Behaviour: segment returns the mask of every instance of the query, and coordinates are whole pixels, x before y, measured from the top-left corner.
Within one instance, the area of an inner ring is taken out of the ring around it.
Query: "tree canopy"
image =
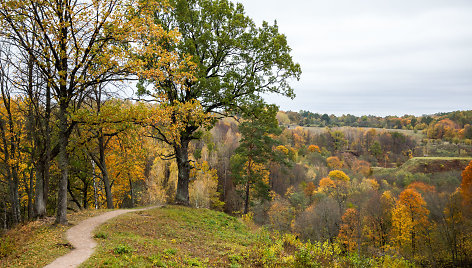
[[[180,34],[180,42],[175,43],[162,41],[162,46],[178,54],[180,59],[189,59],[190,63],[181,65],[181,71],[192,73],[195,79],[188,78],[182,79],[171,72],[166,72],[166,78],[161,80],[146,79],[154,85],[150,91],[143,81],[138,86],[140,94],[164,96],[170,105],[174,105],[197,101],[206,113],[225,115],[236,112],[246,104],[261,100],[261,94],[271,92],[294,98],[293,90],[289,83],[290,79],[299,79],[301,72],[300,66],[294,62],[290,54],[291,50],[284,35],[279,33],[277,24],[262,23],[262,27],[257,27],[250,17],[245,15],[243,6],[226,0],[171,0],[169,4],[173,7],[170,12],[156,12],[155,17],[156,23],[162,25],[165,30],[177,29]],[[188,158],[188,143],[194,139],[199,139],[200,122],[193,117],[183,122],[185,126],[181,132],[177,141],[167,141],[175,150],[172,156],[176,157],[179,169],[179,180],[175,203],[189,204],[188,185],[190,166]],[[172,63],[161,68],[165,71],[172,67]],[[160,139],[166,141],[165,135],[161,135]],[[153,67],[151,60],[147,67]]]

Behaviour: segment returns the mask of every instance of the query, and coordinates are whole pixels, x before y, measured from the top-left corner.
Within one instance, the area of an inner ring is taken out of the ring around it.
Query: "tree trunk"
[[[13,219],[13,224],[17,224],[21,222],[21,214],[19,198],[18,187],[18,182],[12,176],[9,180],[9,189],[11,202],[11,206]]]
[[[74,202],[77,206],[80,209],[78,210],[82,210],[82,207],[80,203],[74,195],[71,188],[70,187],[70,183],[69,181],[67,187],[70,197],[71,195],[72,202]]]
[[[84,182],[83,199],[83,207],[84,209],[88,209],[89,205],[88,207],[88,184],[85,180]]]
[[[34,207],[33,203],[34,195],[33,197],[34,181],[34,171],[32,170],[30,171],[29,182],[29,186],[27,190],[28,202],[28,220],[31,220],[34,216]]]
[[[41,160],[37,162],[36,170],[36,174],[35,195],[35,204],[34,209],[35,217],[39,218],[43,218],[45,216],[46,212],[46,206],[44,198],[44,185],[43,187],[44,181],[44,172],[42,169],[44,168],[43,161]]]
[[[249,157],[248,163],[247,174],[247,179],[245,193],[245,200],[244,213],[242,214],[247,214],[249,211],[250,191],[250,183],[252,175],[252,157]]]
[[[13,158],[15,148],[13,138],[13,134],[10,139],[10,143],[11,149],[9,150],[8,142],[5,130],[6,130],[6,125],[4,120],[0,119],[0,128],[1,136],[4,146],[3,151],[6,169],[5,169],[8,182],[10,200],[11,204],[11,211],[13,219],[13,224],[17,224],[21,222],[20,206],[18,190],[18,177],[14,167],[9,163],[11,158],[12,160]],[[5,100],[5,94],[3,94],[4,102]],[[8,111],[9,110],[9,106],[7,106]],[[3,90],[2,88],[2,93],[4,93]]]
[[[93,180],[94,196],[94,205],[95,209],[98,209],[99,208],[98,201],[98,187],[96,182],[96,178],[97,177],[93,176]]]
[[[180,144],[174,144],[175,153],[178,169],[178,181],[176,195],[175,199],[175,203],[179,205],[190,206],[189,199],[189,191],[188,186],[189,184],[190,166],[188,158],[188,147],[190,140],[182,138]]]
[[[108,209],[112,209],[114,208],[110,182],[108,173],[107,168],[105,156],[105,146],[104,142],[103,133],[101,129],[99,131],[98,143],[99,147],[99,161],[98,165],[100,169],[102,174],[102,178],[105,188],[106,200]]]
[[[131,207],[134,207],[135,203],[134,196],[134,192],[133,185],[129,172],[128,175],[129,179],[130,191],[131,203]]]
[[[249,211],[249,198],[250,186],[249,179],[246,184],[245,196],[245,200],[244,213],[242,214],[247,214]]]
[[[49,188],[49,174],[51,154],[51,150],[50,146],[51,144],[50,125],[51,103],[51,90],[49,86],[46,87],[46,103],[44,121],[44,130],[43,141],[39,141],[41,140],[39,136],[35,134],[38,144],[43,143],[43,147],[42,154],[39,158],[36,169],[35,202],[35,217],[42,218],[46,216],[47,210],[47,204]],[[39,120],[39,114],[37,120]]]
[[[59,119],[60,122],[59,149],[58,161],[61,174],[60,180],[58,186],[57,212],[56,219],[56,224],[67,224],[67,195],[68,173],[68,166],[69,164],[67,150],[68,141],[67,128],[67,105],[63,100],[60,104]]]

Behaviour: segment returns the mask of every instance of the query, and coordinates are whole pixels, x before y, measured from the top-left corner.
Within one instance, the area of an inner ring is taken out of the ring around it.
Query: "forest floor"
[[[95,228],[109,220],[120,215],[130,212],[136,212],[156,208],[156,206],[152,207],[137,209],[126,209],[110,211],[105,213],[85,220],[79,223],[68,230],[67,231],[67,239],[73,248],[69,253],[58,258],[45,267],[50,268],[76,267],[88,259],[92,255],[97,244],[93,238],[92,233]]]

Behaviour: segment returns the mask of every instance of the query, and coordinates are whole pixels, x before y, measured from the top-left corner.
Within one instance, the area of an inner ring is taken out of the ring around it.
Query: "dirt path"
[[[110,211],[98,216],[93,217],[83,221],[69,229],[67,232],[67,239],[73,247],[73,250],[64,256],[58,258],[50,264],[44,267],[50,268],[77,267],[92,255],[97,244],[93,238],[92,233],[95,228],[112,218],[126,213],[146,210],[158,207],[159,206],[150,207],[139,209],[129,209]]]

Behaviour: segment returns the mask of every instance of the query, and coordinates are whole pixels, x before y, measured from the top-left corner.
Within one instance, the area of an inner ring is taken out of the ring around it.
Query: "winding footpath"
[[[109,220],[120,215],[130,212],[136,212],[156,208],[160,206],[156,206],[138,209],[127,209],[111,211],[85,220],[74,226],[67,231],[67,239],[73,247],[73,250],[67,254],[58,258],[44,268],[54,268],[77,267],[85,261],[92,255],[97,244],[93,238],[92,232],[95,228]]]

